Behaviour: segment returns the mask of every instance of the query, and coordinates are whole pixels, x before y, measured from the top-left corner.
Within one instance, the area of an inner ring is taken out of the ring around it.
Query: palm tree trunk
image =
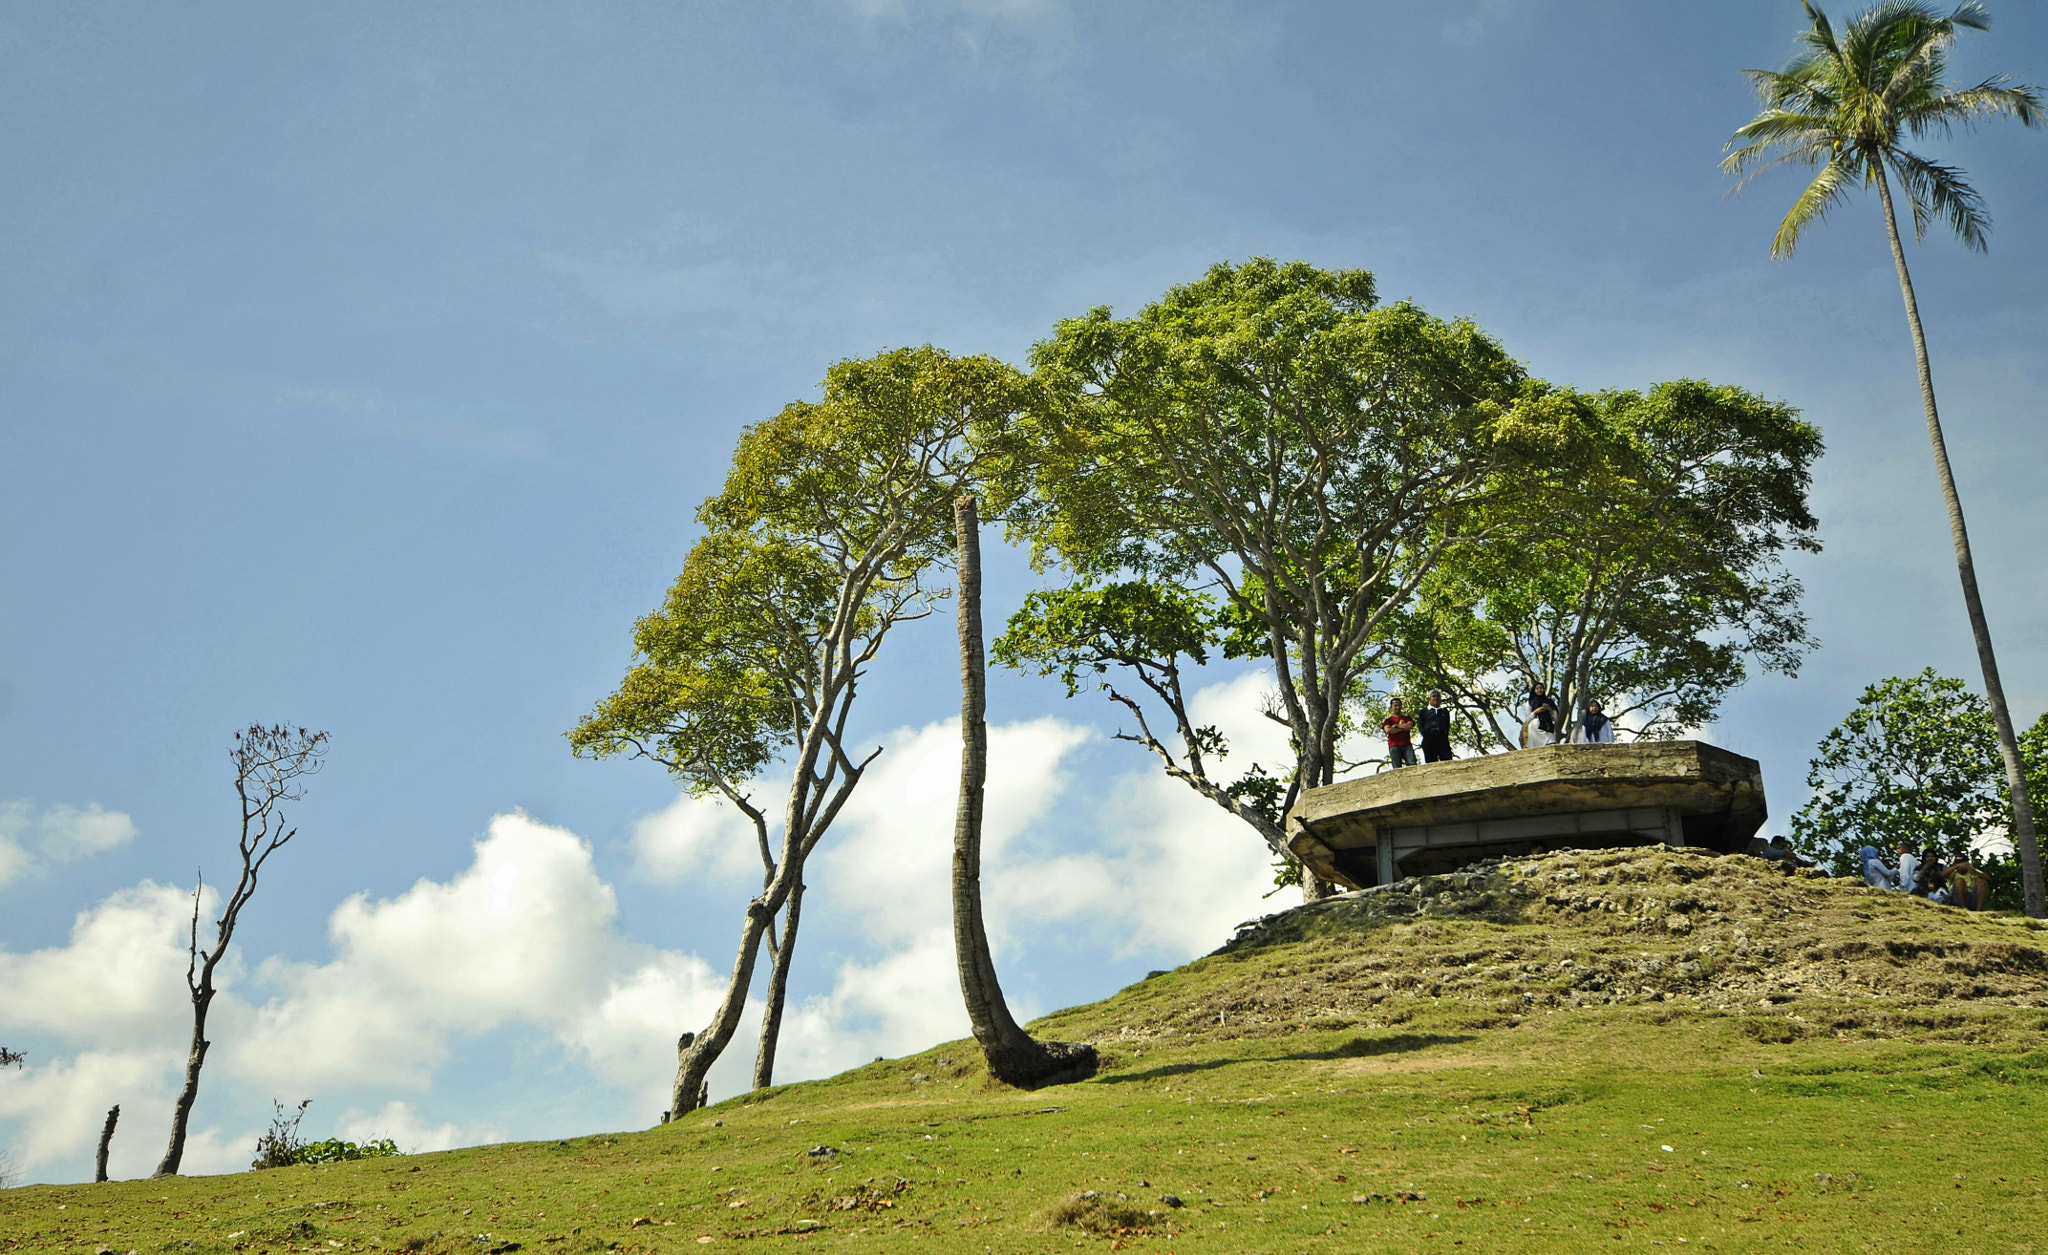
[[[1902,292],[1915,353],[1921,391],[1938,478],[1948,514],[1965,603],[1996,728],[2013,806],[2011,836],[2021,864],[2026,914],[2038,919],[2048,915],[2038,844],[2023,762],[2000,678],[1987,621],[1981,601],[1968,534],[1941,427],[1921,320],[1898,229],[1887,176],[1881,169],[1878,183],[1889,241]]]
[[[963,687],[962,714],[963,753],[952,872],[952,889],[956,962],[969,1021],[994,1079],[1026,1088],[1091,1075],[1096,1067],[1096,1052],[1091,1045],[1036,1041],[1017,1024],[1008,1009],[993,964],[982,913],[979,877],[987,756],[985,664],[981,624],[979,523],[976,498],[964,494],[954,503],[959,582],[957,611]]]
[[[800,879],[792,885],[785,910],[784,928],[772,961],[768,993],[753,1076],[753,1088],[762,1089],[771,1085],[780,1027],[786,1000],[787,983],[799,921],[800,905],[804,887]]]

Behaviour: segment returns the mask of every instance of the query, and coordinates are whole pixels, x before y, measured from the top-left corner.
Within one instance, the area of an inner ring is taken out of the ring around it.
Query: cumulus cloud
[[[202,1090],[202,1111],[235,1095],[305,1094],[350,1087],[426,1089],[460,1039],[509,1024],[538,1029],[600,1081],[631,1093],[630,1122],[646,1123],[664,1106],[678,1026],[705,1022],[723,991],[723,982],[702,959],[631,942],[619,933],[614,892],[595,872],[589,846],[574,834],[512,812],[494,817],[469,866],[446,882],[424,879],[392,899],[351,896],[331,914],[335,957],[319,965],[270,959],[245,972],[231,951],[208,1027],[216,1043]],[[0,951],[0,997],[11,1031],[44,1035],[60,1049],[0,1075],[0,1114],[26,1170],[83,1158],[92,1148],[107,1106],[123,1104],[122,1129],[165,1128],[192,1021],[183,981],[191,898],[182,890],[147,882],[115,893],[77,917],[67,945],[20,954]],[[495,1121],[430,1122],[388,1099],[378,1112],[349,1108],[341,1135],[386,1136],[435,1148],[504,1136]],[[228,1130],[202,1123],[187,1149],[187,1172],[244,1168],[260,1126]],[[148,1172],[163,1145],[121,1132],[115,1158],[125,1176]],[[744,1034],[713,1076],[714,1093],[731,1093],[743,1083],[752,1043]]]
[[[724,991],[725,953],[706,959],[633,941],[620,930],[616,897],[580,836],[516,812],[494,816],[465,868],[446,880],[423,879],[388,899],[354,894],[331,912],[332,956],[323,962],[228,960],[212,1015],[216,1043],[187,1170],[239,1170],[251,1149],[272,1095],[331,1097],[345,1105],[335,1132],[356,1141],[390,1136],[409,1149],[437,1149],[505,1137],[510,1130],[487,1112],[447,1108],[435,1085],[444,1063],[480,1035],[509,1028],[557,1048],[550,1093],[594,1082],[611,1098],[576,1097],[577,1120],[647,1123],[666,1105],[677,1032],[706,1024]],[[1139,753],[1085,806],[1067,801],[1093,730],[1052,717],[992,727],[983,878],[986,915],[999,960],[1017,971],[1062,948],[1177,962],[1207,950],[1261,908],[1268,855],[1241,823],[1159,772]],[[957,720],[896,731],[811,867],[812,898],[799,963],[831,963],[830,989],[787,1008],[777,1079],[819,1076],[965,1034],[950,928],[951,838],[960,749]],[[116,892],[77,916],[67,944],[20,954],[0,951],[0,1004],[9,1008],[9,1027],[65,1045],[0,1076],[0,1114],[27,1169],[86,1161],[108,1105],[123,1103],[123,1129],[164,1128],[191,1024],[183,983],[191,900],[183,889],[147,882]],[[756,872],[728,852],[754,857],[751,837],[701,802],[673,805],[637,824],[632,845],[643,867],[694,877]],[[1230,730],[1245,758],[1270,756],[1275,737],[1257,713],[1261,689],[1242,677],[1196,693],[1198,717]],[[747,1084],[761,1006],[750,1000],[740,1030],[711,1076],[714,1098]],[[116,1136],[116,1163],[124,1176],[148,1172],[162,1144],[140,1133]],[[204,1120],[223,1108],[243,1113],[225,1122]],[[1021,1018],[1043,1009],[1012,1002]],[[1129,747],[1103,747],[1115,763]]]
[[[465,1125],[448,1120],[437,1124],[424,1119],[408,1102],[393,1100],[374,1113],[354,1108],[346,1110],[336,1125],[335,1136],[362,1144],[388,1139],[394,1142],[402,1153],[425,1153],[504,1140],[507,1134],[502,1126],[490,1123]]]
[[[760,876],[762,868],[758,851],[758,837],[751,820],[722,798],[697,798],[684,793],[666,808],[635,821],[630,844],[642,874],[659,881],[679,881],[697,877],[729,880]],[[778,834],[771,828],[771,842]],[[757,795],[752,804],[762,804]]]
[[[720,990],[703,961],[630,943],[617,932],[615,893],[596,873],[588,844],[572,833],[517,812],[494,817],[468,868],[446,883],[424,880],[386,902],[356,894],[336,909],[330,925],[337,956],[323,965],[266,962],[257,977],[284,994],[256,1010],[251,1030],[234,1047],[235,1067],[247,1076],[317,1085],[380,1084],[425,1088],[456,1034],[483,1032],[514,1021],[542,1027],[598,1062],[673,1054],[675,1024],[708,1017]],[[591,1025],[609,1026],[594,1039]]]
[[[1048,937],[1048,925],[1119,956],[1146,954],[1176,963],[1212,949],[1236,924],[1264,910],[1260,895],[1270,885],[1269,854],[1245,825],[1133,755],[1137,769],[1115,778],[1091,813],[1071,821],[1057,810],[1073,779],[1072,755],[1096,735],[1084,727],[1051,718],[991,727],[983,875],[984,909],[997,958],[1015,960],[1031,937]],[[950,928],[951,833],[961,751],[957,719],[885,736],[889,748],[842,814],[839,833],[815,860],[828,903],[859,918],[860,935],[878,946],[879,954],[841,962],[830,991],[789,1010],[781,1054],[790,1075],[820,1075],[884,1055],[902,1054],[966,1033]],[[1258,711],[1261,691],[1252,676],[1211,686],[1193,697],[1202,720],[1233,728],[1245,755],[1270,753],[1275,740]],[[1021,1019],[1039,1008],[1012,1004]]]
[[[0,950],[0,986],[10,1032],[36,1032],[106,1048],[162,1044],[189,1027],[190,1005],[183,978],[188,959],[187,939],[193,905],[190,891],[147,881],[118,891],[75,917],[68,944],[20,954]],[[220,972],[223,983],[231,983],[236,973],[232,953]],[[210,888],[201,906],[209,911],[218,904]]]
[[[137,829],[129,815],[89,803],[84,809],[57,803],[38,811],[29,802],[17,800],[0,804],[0,887],[50,866],[96,855],[123,845],[137,836]]]

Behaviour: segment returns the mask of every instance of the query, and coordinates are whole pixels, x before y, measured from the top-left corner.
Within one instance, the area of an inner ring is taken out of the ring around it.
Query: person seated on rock
[[[1934,895],[1946,889],[1946,861],[1939,850],[1931,847],[1923,851],[1916,875],[1913,892],[1917,896],[1926,897],[1932,900]]]
[[[1781,858],[1796,868],[1815,867],[1813,860],[1804,858],[1790,846],[1787,838],[1781,834],[1772,837],[1769,843],[1773,850],[1778,851],[1773,857]]]
[[[1949,868],[1948,881],[1952,895],[1952,904],[1966,910],[1979,911],[1989,909],[1990,881],[1987,874],[1973,865],[1965,855]]]
[[[1866,884],[1883,889],[1897,889],[1897,884],[1894,872],[1874,846],[1864,845],[1858,850],[1858,858]]]

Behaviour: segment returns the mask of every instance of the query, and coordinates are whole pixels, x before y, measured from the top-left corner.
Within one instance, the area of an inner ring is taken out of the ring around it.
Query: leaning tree
[[[950,558],[954,490],[973,454],[965,437],[979,424],[1000,424],[1015,399],[1015,369],[987,357],[955,357],[928,345],[840,363],[828,371],[819,403],[798,402],[742,433],[724,489],[697,512],[705,529],[663,606],[635,626],[636,661],[621,685],[568,735],[576,754],[597,757],[625,754],[661,763],[695,795],[721,798],[747,816],[763,861],[764,885],[747,905],[730,982],[710,1022],[681,1047],[670,1110],[678,1117],[700,1105],[705,1077],[738,1029],[764,940],[773,956],[754,1084],[770,1084],[807,862],[880,749],[859,755],[848,731],[858,685],[895,626],[926,614],[943,590],[926,582]],[[757,777],[780,760],[791,770],[776,843],[768,811],[752,799]]]
[[[1804,232],[1859,186],[1877,191],[1909,327],[1935,468],[1947,514],[1963,596],[1997,735],[2011,806],[2011,834],[2021,863],[2028,915],[2048,916],[2034,819],[2022,755],[1999,674],[1965,521],[1943,434],[1917,300],[1898,229],[1891,182],[1895,178],[1908,199],[1918,239],[1939,218],[1972,250],[1986,250],[1989,222],[1980,197],[1956,168],[1917,155],[1906,144],[1990,118],[2011,117],[2030,127],[2044,116],[2038,91],[1997,76],[1960,89],[1947,85],[1947,56],[1960,29],[1986,30],[1990,17],[1979,0],[1967,0],[1945,15],[1925,3],[1885,0],[1858,17],[1840,34],[1813,0],[1803,0],[1810,26],[1796,37],[1802,49],[1780,71],[1746,70],[1763,103],[1758,115],[1735,132],[1722,168],[1746,182],[1765,169],[1786,163],[1818,169],[1785,216],[1772,242],[1773,256],[1789,258]]]
[[[236,770],[235,787],[240,804],[239,874],[217,918],[211,947],[199,948],[199,927],[204,881],[195,884],[186,979],[193,1011],[193,1028],[183,1084],[173,1107],[171,1131],[167,1151],[153,1175],[160,1177],[178,1174],[186,1144],[189,1117],[198,1093],[201,1070],[211,1044],[206,1037],[207,1016],[217,992],[216,971],[231,943],[242,912],[257,890],[260,873],[272,855],[293,839],[298,829],[287,821],[284,806],[303,799],[303,780],[321,770],[329,741],[328,733],[277,725],[254,725],[236,734],[229,754]]]

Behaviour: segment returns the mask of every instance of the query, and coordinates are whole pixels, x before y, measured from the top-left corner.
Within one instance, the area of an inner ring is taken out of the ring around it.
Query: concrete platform
[[[1413,875],[1438,874],[1481,859],[1565,848],[1599,848],[1653,844],[1706,847],[1722,854],[1741,850],[1767,817],[1760,763],[1696,740],[1602,745],[1557,745],[1394,770],[1305,791],[1288,817],[1291,850],[1323,878],[1355,890]]]

